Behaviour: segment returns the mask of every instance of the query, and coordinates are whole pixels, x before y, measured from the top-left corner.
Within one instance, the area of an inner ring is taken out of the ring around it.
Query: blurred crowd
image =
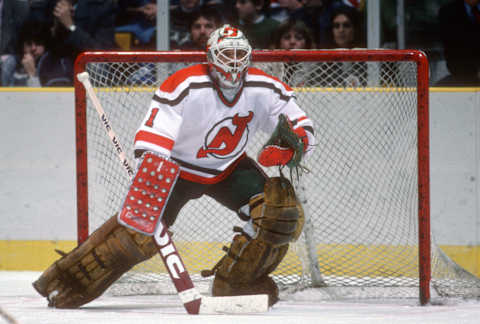
[[[0,52],[1,86],[71,86],[73,82],[73,65],[77,54],[87,50],[156,50],[157,0],[0,0]],[[225,23],[238,27],[245,33],[255,49],[310,49],[361,48],[366,47],[365,10],[365,0],[169,0],[169,50],[204,50],[210,33]],[[438,85],[480,85],[480,0],[444,0],[436,18],[448,73],[438,81]],[[388,6],[384,6],[386,14],[381,16],[388,17]],[[385,25],[388,34],[389,21]]]

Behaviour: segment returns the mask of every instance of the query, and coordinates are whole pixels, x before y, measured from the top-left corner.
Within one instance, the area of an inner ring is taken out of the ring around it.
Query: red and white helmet
[[[241,83],[251,61],[251,55],[252,49],[245,35],[239,30],[229,25],[226,25],[212,32],[207,43],[207,59],[209,63],[212,76],[219,84],[220,88],[237,88]]]

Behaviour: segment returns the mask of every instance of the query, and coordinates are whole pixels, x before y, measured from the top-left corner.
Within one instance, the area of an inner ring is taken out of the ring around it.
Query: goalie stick
[[[9,314],[0,307],[0,318],[2,318],[7,322],[5,323],[12,324],[18,324],[18,322]]]
[[[257,295],[232,296],[218,297],[202,296],[195,287],[185,266],[163,221],[160,221],[154,234],[154,241],[156,242],[158,251],[182,302],[186,310],[190,314],[218,314],[225,313],[230,314],[241,313],[264,312],[268,310],[268,295]],[[129,162],[121,145],[91,84],[88,72],[77,73],[77,78],[83,85],[87,94],[96,110],[103,126],[108,135],[120,161],[130,179],[133,179],[135,173]]]

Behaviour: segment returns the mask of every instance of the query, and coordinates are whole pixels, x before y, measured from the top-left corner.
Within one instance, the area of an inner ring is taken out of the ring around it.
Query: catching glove
[[[282,166],[286,165],[291,168],[298,166],[303,156],[308,145],[308,138],[305,130],[301,127],[294,129],[291,121],[285,115],[281,114],[279,117],[279,121],[270,138],[259,153],[258,162],[265,167],[278,166]]]

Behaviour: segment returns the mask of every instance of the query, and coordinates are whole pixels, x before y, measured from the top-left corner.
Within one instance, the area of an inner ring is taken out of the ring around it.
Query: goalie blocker
[[[63,257],[47,269],[33,285],[36,290],[49,301],[49,306],[60,308],[76,308],[91,301],[99,296],[116,280],[135,265],[152,257],[159,250],[162,258],[168,259],[169,269],[174,272],[173,277],[180,277],[183,291],[194,287],[174,247],[166,230],[160,221],[164,208],[178,176],[179,168],[177,164],[169,160],[149,152],[145,154],[127,195],[118,219],[116,215],[112,217],[98,229],[83,243],[68,254],[62,253]],[[166,248],[171,252],[166,254]]]
[[[179,166],[174,162],[162,156],[149,152],[145,152],[141,158],[141,163],[130,187],[130,189],[124,201],[119,217],[119,222],[125,226],[140,232],[146,235],[153,235],[161,218],[171,192],[177,180],[179,172]]]

